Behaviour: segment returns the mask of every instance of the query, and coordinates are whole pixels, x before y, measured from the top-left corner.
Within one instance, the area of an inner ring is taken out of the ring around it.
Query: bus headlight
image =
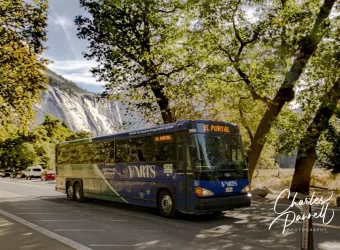
[[[195,190],[196,195],[200,197],[205,197],[214,195],[214,193],[209,190],[199,187],[196,187]]]
[[[250,187],[248,185],[242,189],[241,192],[242,193],[246,193],[250,192]]]

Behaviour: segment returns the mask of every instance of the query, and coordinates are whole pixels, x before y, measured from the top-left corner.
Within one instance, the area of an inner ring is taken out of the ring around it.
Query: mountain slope
[[[50,84],[47,91],[43,92],[41,96],[41,103],[34,105],[37,113],[35,124],[38,125],[43,122],[45,114],[50,114],[60,119],[63,119],[70,129],[74,131],[83,130],[90,131],[95,135],[104,135],[114,132],[118,127],[122,125],[121,113],[117,102],[99,101],[96,94],[85,90],[79,87],[74,83],[63,78],[50,70],[47,70],[46,74],[50,82]]]

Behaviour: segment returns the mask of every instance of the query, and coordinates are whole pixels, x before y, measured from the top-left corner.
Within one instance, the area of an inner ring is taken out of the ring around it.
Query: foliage
[[[1,163],[0,168],[10,168],[23,169],[31,165],[39,164],[48,169],[53,169],[55,166],[55,145],[61,141],[85,138],[93,136],[90,132],[84,131],[80,131],[74,132],[70,131],[63,121],[59,119],[57,119],[50,115],[46,115],[43,123],[26,134],[21,133],[11,134],[10,137],[0,143],[0,161]]]
[[[72,94],[75,92],[80,92],[85,94],[89,92],[87,91],[82,88],[78,86],[73,82],[69,80],[68,80],[52,71],[48,69],[47,68],[45,72],[46,74],[47,79],[48,77],[49,84],[50,86],[55,87],[56,87],[62,91],[67,93]]]
[[[330,124],[328,128],[325,132],[322,139],[319,144],[318,147],[318,154],[319,156],[318,163],[320,166],[325,168],[331,170],[333,174],[339,174],[340,172],[340,131],[335,128],[334,124]]]
[[[188,43],[188,23],[183,11],[184,2],[177,0],[164,1],[156,0],[143,0],[139,1],[129,0],[125,1],[115,0],[80,0],[81,6],[88,10],[92,18],[80,16],[76,17],[75,22],[78,27],[78,38],[90,40],[89,52],[84,54],[86,59],[96,59],[99,65],[91,71],[99,80],[107,83],[104,97],[119,99],[133,107],[150,122],[155,123],[169,123],[175,120],[171,107],[180,99],[184,101],[190,92],[184,90],[191,86],[187,83],[192,80],[190,76],[193,72],[193,67],[196,63],[197,51],[191,48]]]
[[[264,148],[258,163],[258,169],[276,169],[280,166],[276,163],[275,159],[277,158],[278,155],[275,146],[272,145],[267,143]]]
[[[204,44],[206,51],[204,78],[209,79],[208,88],[212,90],[211,96],[222,96],[235,111],[238,106],[239,115],[237,119],[243,124],[250,139],[249,166],[249,172],[251,177],[265,144],[272,136],[276,136],[273,125],[282,110],[288,110],[288,103],[294,99],[295,95],[294,88],[304,78],[304,74],[308,71],[310,59],[314,57],[320,42],[326,41],[325,36],[329,34],[330,26],[336,26],[337,20],[328,18],[335,4],[335,0],[317,1],[282,1],[266,2],[260,1],[252,2],[239,0],[229,1],[198,1],[192,0],[191,12],[198,13],[195,29],[199,34],[197,44]],[[243,104],[239,103],[243,100]],[[291,119],[295,119],[292,115]]]
[[[80,139],[85,138],[89,138],[93,137],[93,134],[91,132],[87,131],[78,131],[74,133],[68,137],[67,136],[66,141],[68,141]]]
[[[47,61],[41,57],[44,48],[43,44],[46,40],[46,32],[47,18],[48,0],[43,0],[35,1],[36,3],[30,4],[23,0],[2,0],[0,3],[0,37],[0,118],[0,140],[3,140],[14,127],[20,127],[22,131],[27,131],[30,124],[34,117],[34,112],[32,104],[36,103],[39,99],[41,92],[45,89],[47,81],[42,71],[45,67]]]
[[[23,166],[30,165],[35,163],[37,159],[37,155],[33,145],[29,143],[24,142],[23,138],[17,136],[13,138],[10,138],[0,143],[0,159],[1,164],[0,166],[1,168],[10,167],[22,168]]]

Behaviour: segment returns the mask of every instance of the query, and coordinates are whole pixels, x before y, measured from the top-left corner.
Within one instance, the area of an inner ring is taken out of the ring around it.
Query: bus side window
[[[63,164],[67,163],[67,151],[65,147],[62,147],[58,149],[57,159],[57,163],[59,164]]]
[[[147,161],[151,162],[156,161],[156,155],[155,144],[151,137],[144,137],[142,141],[142,143],[139,149],[139,159],[142,159],[142,161]]]
[[[128,162],[139,162],[138,155],[138,151],[137,146],[133,141],[130,145],[129,155],[128,158]]]
[[[107,162],[108,158],[108,149],[107,142],[103,142],[99,143],[91,144],[93,145],[92,149],[94,157],[93,158],[93,162],[96,163],[103,163]]]
[[[123,163],[127,162],[127,157],[129,152],[128,149],[128,145],[126,141],[116,141],[115,158],[115,163]]]
[[[110,163],[114,163],[115,161],[115,143],[116,142],[112,141],[108,143],[108,162]]]
[[[179,144],[177,145],[178,157],[178,170],[183,172],[186,167],[186,170],[192,170],[191,164],[190,161],[190,155],[189,151],[188,146],[187,144]]]
[[[192,170],[192,168],[190,158],[190,154],[189,149],[187,143],[185,148],[186,158],[186,164],[187,170]]]
[[[92,144],[83,144],[82,146],[81,144],[80,151],[80,163],[85,164],[89,164],[91,161],[92,154],[90,145]]]
[[[156,157],[156,161],[175,161],[176,159],[175,155],[176,153],[175,148],[175,144],[173,143],[158,143],[157,146],[156,153],[157,151]]]
[[[180,171],[184,171],[185,165],[185,160],[184,162],[185,157],[185,153],[184,146],[183,144],[178,144],[177,147],[178,163],[178,169],[176,170]]]
[[[69,147],[68,146],[69,154],[68,160],[69,162],[67,163],[73,164],[77,163],[79,159],[79,156],[78,149],[77,145],[73,145]]]

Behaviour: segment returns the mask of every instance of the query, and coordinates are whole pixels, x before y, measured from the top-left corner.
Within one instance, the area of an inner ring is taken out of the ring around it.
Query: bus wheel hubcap
[[[172,201],[170,196],[166,195],[164,196],[163,196],[161,204],[162,206],[163,211],[168,212],[170,212],[172,208]]]
[[[80,191],[78,187],[76,190],[76,195],[79,200],[80,198]]]
[[[70,185],[68,189],[69,198],[70,197],[72,197],[73,193],[73,187]]]

